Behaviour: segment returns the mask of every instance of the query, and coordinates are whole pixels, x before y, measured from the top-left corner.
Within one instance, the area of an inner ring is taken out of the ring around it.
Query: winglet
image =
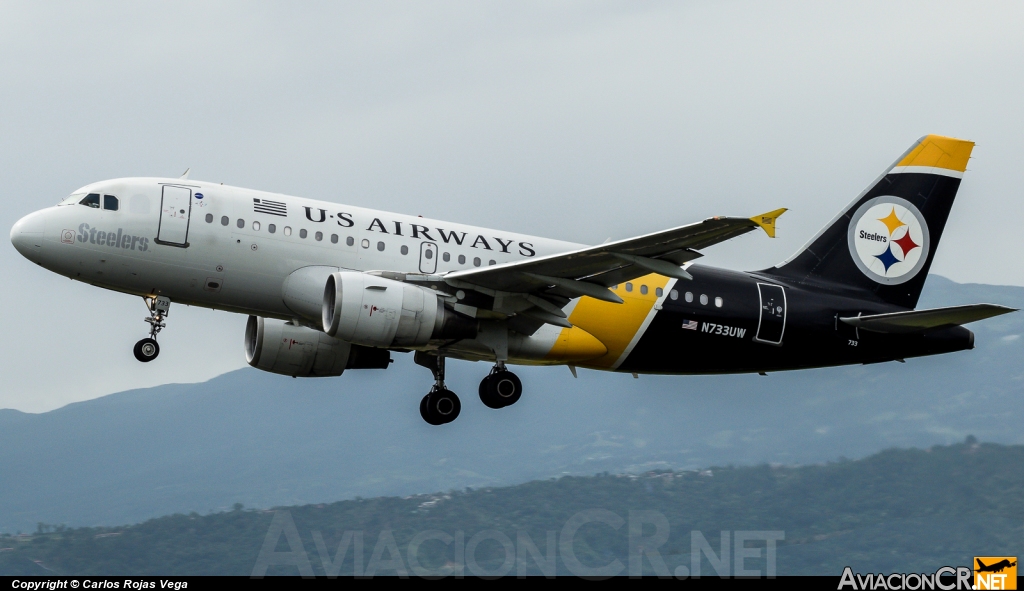
[[[770,238],[775,238],[775,223],[778,217],[788,210],[785,208],[781,208],[779,209],[749,218],[752,221],[758,226],[762,228]]]
[[[183,179],[188,179],[190,172],[190,167],[186,169],[186,171],[178,178]]]

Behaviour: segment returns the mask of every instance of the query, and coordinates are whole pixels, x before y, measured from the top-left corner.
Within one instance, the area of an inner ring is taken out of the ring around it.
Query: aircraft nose
[[[43,212],[39,211],[25,216],[15,223],[11,230],[10,236],[11,242],[17,251],[30,260],[35,260],[41,253],[45,231],[45,223]]]

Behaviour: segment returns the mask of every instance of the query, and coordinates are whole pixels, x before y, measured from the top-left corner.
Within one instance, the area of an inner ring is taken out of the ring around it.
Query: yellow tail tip
[[[762,228],[770,238],[775,238],[775,223],[778,217],[787,211],[787,208],[781,208],[749,218],[753,222],[758,226]]]
[[[920,167],[941,168],[961,172],[965,172],[972,151],[975,143],[971,141],[936,135],[929,135],[920,139],[916,145],[897,163],[897,167]]]

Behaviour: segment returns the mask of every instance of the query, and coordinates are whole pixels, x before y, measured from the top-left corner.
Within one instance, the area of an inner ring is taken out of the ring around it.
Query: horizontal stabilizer
[[[841,317],[841,321],[857,328],[881,333],[912,333],[943,326],[960,325],[1016,311],[1016,309],[993,304],[983,303],[923,310],[919,310],[853,317]]]

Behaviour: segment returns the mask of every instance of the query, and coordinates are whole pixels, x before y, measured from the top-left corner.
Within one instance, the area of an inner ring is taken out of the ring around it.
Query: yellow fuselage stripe
[[[625,283],[614,287],[613,291],[625,301],[621,304],[610,303],[587,297],[581,297],[568,319],[570,323],[582,329],[602,342],[608,350],[606,354],[600,357],[578,363],[582,367],[610,368],[614,367],[639,331],[659,298],[656,294],[657,287],[664,289],[668,282],[669,278],[655,274],[650,274],[631,281],[633,291],[627,291]],[[641,294],[641,288],[646,284],[647,294]],[[563,334],[571,329],[563,329]]]

